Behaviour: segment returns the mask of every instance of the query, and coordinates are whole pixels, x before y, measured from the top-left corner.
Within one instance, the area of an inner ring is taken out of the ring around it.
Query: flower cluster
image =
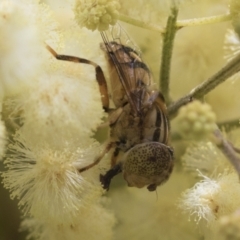
[[[227,239],[228,234],[230,234],[232,225],[237,224],[237,219],[230,216],[239,209],[240,200],[239,183],[238,175],[229,162],[219,149],[217,149],[212,142],[196,142],[198,143],[191,144],[182,158],[185,169],[202,179],[193,186],[193,187],[183,192],[181,199],[179,202],[179,207],[196,221],[202,232],[208,239]],[[240,132],[236,131],[228,137],[233,140],[233,142],[237,147],[236,137]],[[229,223],[227,219],[231,219]],[[227,224],[229,224],[229,228],[228,230]]]
[[[95,30],[98,29],[99,31],[103,31],[108,29],[109,25],[113,25],[117,22],[119,12],[118,11],[120,7],[120,3],[116,0],[110,0],[112,1],[106,0],[89,1],[87,0],[77,0],[75,6],[75,17],[78,24],[82,27],[86,27],[91,30]]]
[[[187,138],[200,139],[205,137],[215,129],[215,125],[216,117],[214,113],[211,108],[211,106],[205,103],[204,104],[199,101],[193,101],[193,102],[181,108],[178,115],[178,123],[179,131],[182,136]]]

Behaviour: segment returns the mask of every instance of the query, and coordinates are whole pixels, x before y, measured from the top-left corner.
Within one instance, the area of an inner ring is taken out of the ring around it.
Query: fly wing
[[[139,52],[132,43],[127,35],[121,27],[118,25],[114,26],[110,33],[108,32],[103,32],[101,33],[104,43],[104,47],[108,55],[110,64],[114,67],[117,74],[111,76],[111,81],[113,93],[116,97],[113,96],[113,100],[117,108],[118,107],[122,106],[128,101],[134,113],[140,115],[142,110],[142,104],[146,95],[146,90],[147,86],[151,85],[151,75],[149,70],[146,64],[142,60]],[[131,46],[128,46],[130,42]]]

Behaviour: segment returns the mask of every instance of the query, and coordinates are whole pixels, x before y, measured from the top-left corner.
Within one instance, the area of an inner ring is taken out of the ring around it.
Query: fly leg
[[[99,163],[102,159],[106,153],[108,153],[115,144],[114,142],[109,142],[111,143],[108,143],[106,147],[102,153],[96,158],[94,162],[82,168],[78,169],[79,172],[83,172],[91,168]]]
[[[109,188],[112,178],[118,174],[122,172],[121,164],[119,163],[117,164],[109,170],[107,171],[105,175],[100,174],[100,181],[102,184],[104,189],[109,190]]]
[[[109,110],[109,99],[107,85],[105,77],[103,72],[100,66],[94,62],[91,61],[86,59],[72,56],[66,55],[61,55],[57,53],[48,45],[46,45],[47,50],[57,59],[59,60],[68,61],[79,63],[87,64],[91,65],[96,68],[95,69],[96,79],[98,83],[101,96],[102,106],[105,112],[108,112]]]
[[[116,164],[120,149],[117,147],[116,147],[112,155],[111,160],[111,167],[113,168]]]
[[[120,148],[116,147],[114,152],[113,153],[111,160],[111,164],[112,168],[109,170],[103,175],[101,173],[100,177],[100,181],[102,184],[104,189],[109,190],[109,188],[112,178],[121,172],[122,172],[121,163],[116,164],[117,158],[119,153],[119,149]]]

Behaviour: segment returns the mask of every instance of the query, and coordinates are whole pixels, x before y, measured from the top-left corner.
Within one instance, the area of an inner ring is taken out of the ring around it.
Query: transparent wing
[[[101,33],[104,42],[105,48],[110,60],[114,66],[116,70],[118,76],[118,80],[121,84],[122,91],[118,91],[117,94],[123,96],[120,96],[120,103],[114,104],[118,105],[123,104],[124,100],[129,102],[133,110],[136,114],[140,114],[142,109],[142,105],[143,99],[146,94],[146,87],[152,84],[151,76],[150,72],[146,64],[142,61],[139,50],[136,46],[130,39],[127,34],[120,25],[116,24],[111,30]]]

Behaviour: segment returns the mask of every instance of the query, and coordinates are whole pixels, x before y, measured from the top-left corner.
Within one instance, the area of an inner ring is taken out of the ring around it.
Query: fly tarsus
[[[118,164],[116,165],[112,168],[105,173],[107,174],[102,175],[101,173],[100,176],[100,181],[102,184],[103,188],[107,190],[108,192],[109,188],[112,178],[121,172],[122,172],[121,164]]]

